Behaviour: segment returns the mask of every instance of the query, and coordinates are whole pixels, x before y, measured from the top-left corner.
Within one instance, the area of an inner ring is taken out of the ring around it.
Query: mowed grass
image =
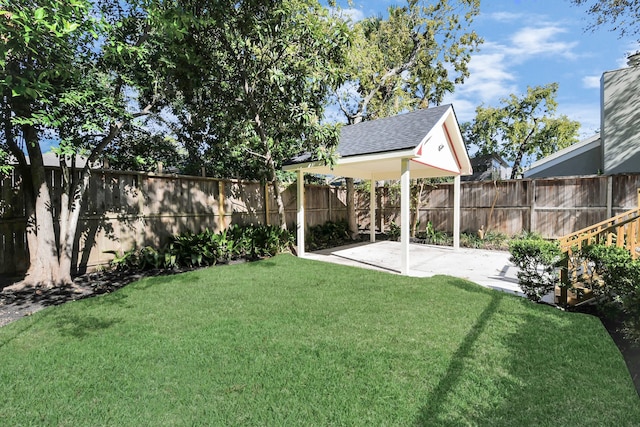
[[[0,329],[0,425],[122,426],[127,425],[274,425],[577,426],[636,426],[640,424],[640,401],[619,352],[597,318],[561,311],[447,276],[419,279],[316,262],[283,255],[260,262],[218,267],[167,277],[148,278],[113,293],[44,310]]]

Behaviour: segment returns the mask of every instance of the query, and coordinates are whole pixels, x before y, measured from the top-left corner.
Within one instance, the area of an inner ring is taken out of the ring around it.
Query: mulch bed
[[[37,288],[31,288],[18,292],[0,291],[0,327],[26,316],[30,315],[46,307],[58,305],[72,301],[112,292],[144,277],[175,274],[183,272],[188,270],[153,270],[138,273],[111,271],[104,271],[85,274],[74,278],[74,287],[49,289]],[[640,345],[630,342],[621,331],[622,319],[601,318],[602,322],[619,349],[625,361],[637,391],[640,397]],[[580,311],[598,316],[596,309],[591,310],[587,308]],[[11,283],[0,283],[1,288]]]

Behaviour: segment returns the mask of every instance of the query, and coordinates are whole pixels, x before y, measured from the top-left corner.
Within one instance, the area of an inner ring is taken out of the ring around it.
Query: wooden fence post
[[[331,186],[327,186],[328,207],[328,221],[332,221],[332,199]],[[640,194],[639,192],[639,196],[640,198]]]
[[[535,179],[530,181],[531,185],[529,186],[530,196],[529,200],[530,202],[530,219],[529,228],[531,233],[535,232],[536,224],[535,217],[536,219],[536,183]]]
[[[612,211],[613,195],[613,177],[608,175],[607,180],[607,184],[606,205],[606,218],[611,218],[613,215]]]
[[[265,181],[264,188],[263,196],[264,198],[264,209],[265,225],[269,225],[270,221],[269,219],[270,215],[269,204],[270,200],[269,193],[269,183]]]
[[[225,184],[222,180],[218,182],[218,226],[220,230],[226,229],[225,210]]]

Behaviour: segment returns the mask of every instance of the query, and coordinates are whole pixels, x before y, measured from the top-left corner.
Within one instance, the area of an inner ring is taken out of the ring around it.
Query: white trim
[[[297,221],[296,225],[297,237],[297,249],[299,257],[303,257],[305,253],[305,233],[304,190],[304,171],[300,168],[297,172]]]
[[[376,238],[375,226],[376,220],[376,181],[372,175],[370,182],[370,242],[375,242]]]
[[[454,176],[454,209],[453,216],[454,214],[453,223],[453,246],[454,250],[459,249],[460,245],[460,230],[461,214],[460,210],[461,206],[461,180],[460,175]]]
[[[409,275],[409,251],[410,229],[410,164],[409,159],[401,159],[401,169],[402,173],[401,178],[401,257],[401,275]]]

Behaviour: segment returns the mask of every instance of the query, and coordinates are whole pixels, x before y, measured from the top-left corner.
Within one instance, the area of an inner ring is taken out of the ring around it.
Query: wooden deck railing
[[[626,248],[630,253],[633,259],[640,257],[640,189],[638,189],[638,207],[596,224],[582,229],[558,239],[563,256],[563,264],[560,277],[562,285],[556,288],[556,303],[562,305],[574,305],[590,298],[590,290],[584,287],[582,283],[596,281],[593,270],[584,259],[579,256],[580,250],[586,246],[596,244]]]

